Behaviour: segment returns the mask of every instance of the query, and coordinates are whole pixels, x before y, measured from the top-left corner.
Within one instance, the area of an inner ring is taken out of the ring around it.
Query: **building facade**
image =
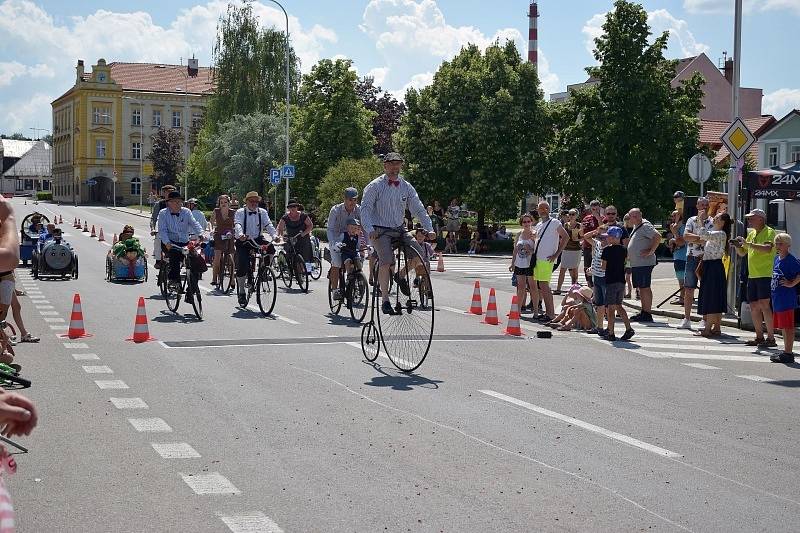
[[[800,110],[795,109],[778,121],[768,130],[759,137],[758,162],[758,168],[765,168],[800,161]]]
[[[3,163],[2,181],[0,181],[0,193],[7,195],[32,195],[40,191],[49,191],[51,187],[52,148],[46,141],[16,141],[4,139],[0,141],[0,155],[2,155]]]
[[[77,61],[75,85],[52,103],[53,131],[53,152],[52,187],[54,200],[71,203],[138,204],[142,196],[146,200],[151,189],[153,173],[152,164],[147,160],[154,134],[161,128],[171,128],[180,131],[184,140],[182,149],[184,158],[188,158],[192,130],[201,124],[208,97],[213,91],[211,68],[197,68],[196,60],[190,60],[188,66],[145,63],[108,63],[100,58],[90,73],[85,72],[83,60]]]

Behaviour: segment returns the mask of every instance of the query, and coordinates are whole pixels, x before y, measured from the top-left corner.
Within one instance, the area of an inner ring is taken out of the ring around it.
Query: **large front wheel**
[[[294,273],[296,277],[299,287],[303,292],[307,293],[309,284],[309,274],[306,268],[305,261],[301,255],[297,254],[294,260]]]
[[[266,316],[272,313],[275,305],[277,285],[275,275],[270,266],[264,266],[259,273],[256,283],[256,299],[262,314]]]

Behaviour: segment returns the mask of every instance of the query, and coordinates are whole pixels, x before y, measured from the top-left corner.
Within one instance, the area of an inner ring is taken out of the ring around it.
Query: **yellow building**
[[[189,157],[191,130],[200,124],[209,95],[214,91],[211,68],[198,68],[196,60],[189,60],[189,66],[143,63],[108,63],[100,58],[89,73],[84,72],[84,61],[78,60],[75,85],[52,103],[53,139],[52,187],[54,200],[71,203],[138,204],[140,197],[147,201],[151,188],[152,164],[146,159],[152,147],[152,138],[159,128],[173,128],[182,131],[184,158]]]

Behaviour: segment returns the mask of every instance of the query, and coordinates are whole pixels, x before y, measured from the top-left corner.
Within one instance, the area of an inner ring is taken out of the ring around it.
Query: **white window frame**
[[[789,161],[787,162],[793,162],[800,161],[800,144],[795,144],[797,145],[793,145],[790,147],[789,156]]]
[[[138,161],[142,158],[142,143],[135,141],[131,143],[131,159]]]
[[[767,166],[770,167],[777,166],[779,163],[779,147],[776,145],[771,145],[767,147]]]
[[[173,110],[172,113],[172,128],[174,128],[178,129],[182,127],[182,111],[178,110]]]
[[[105,139],[96,139],[95,146],[95,158],[100,159],[105,159],[107,152],[107,143]]]
[[[134,126],[141,126],[142,116],[142,110],[138,108],[136,108],[132,110],[131,115],[131,125]]]
[[[557,193],[549,193],[544,196],[544,200],[550,204],[550,208],[551,214],[559,215],[558,214],[560,211],[561,196]]]
[[[106,107],[93,107],[93,124],[111,124],[111,113],[110,108]]]
[[[137,176],[130,179],[130,194],[134,196],[139,195],[141,190],[141,177]]]
[[[152,121],[152,125],[155,127],[161,127],[161,110],[153,110]]]

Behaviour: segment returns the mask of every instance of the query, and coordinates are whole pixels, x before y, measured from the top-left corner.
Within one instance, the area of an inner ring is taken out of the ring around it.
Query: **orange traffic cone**
[[[468,313],[472,314],[481,315],[483,314],[481,298],[480,289],[480,284],[478,279],[475,282],[471,305]]]
[[[84,328],[82,311],[80,297],[77,292],[74,296],[72,309],[68,333],[60,337],[74,339],[86,337],[90,337],[93,335],[86,333]]]
[[[493,325],[499,325],[500,321],[498,316],[496,300],[495,289],[491,288],[490,290],[486,312],[486,316],[482,323]]]
[[[63,215],[60,215],[59,218],[59,224],[63,224],[64,223],[63,220]]]
[[[116,233],[113,234],[112,244],[116,244],[118,242],[118,238]]]
[[[100,242],[104,242],[105,240],[103,230],[101,226],[100,231],[98,237],[98,241]]]
[[[512,298],[511,310],[507,327],[504,331],[505,335],[519,336],[523,336],[520,325],[520,316],[517,297],[515,294]]]
[[[83,229],[82,231],[88,233],[89,231],[87,221],[84,220]]]
[[[445,272],[445,270],[443,258],[443,254],[439,252],[439,254],[436,272]]]
[[[149,333],[148,323],[146,314],[144,298],[140,296],[138,303],[133,335],[125,340],[137,343],[141,343],[151,341],[156,339],[150,336]]]
[[[78,228],[80,227],[79,222],[76,216],[74,219],[73,226],[74,228]]]
[[[95,238],[97,236],[95,231],[95,227],[93,224],[91,228],[91,233],[90,237]]]

